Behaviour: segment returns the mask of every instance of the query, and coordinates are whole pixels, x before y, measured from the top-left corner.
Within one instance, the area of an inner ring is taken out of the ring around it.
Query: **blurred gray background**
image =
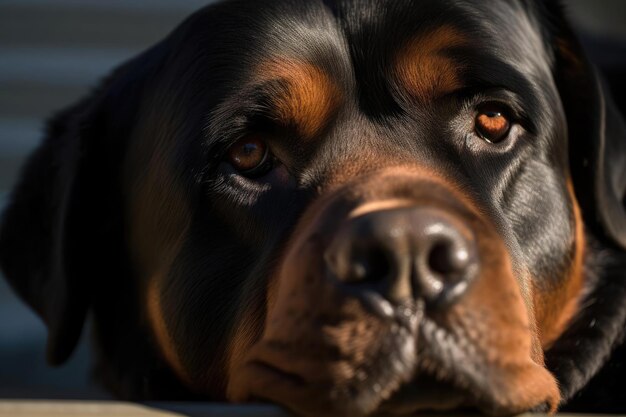
[[[209,2],[198,0],[0,0],[0,208],[6,200],[7,193],[14,182],[25,157],[39,141],[44,120],[53,112],[68,105],[88,91],[96,81],[118,64],[159,40],[188,15]],[[84,342],[68,364],[58,369],[48,369],[44,360],[45,328],[39,319],[12,294],[0,276],[0,398],[107,398],[89,379],[89,349]],[[626,40],[626,0],[565,0],[570,6],[573,19],[579,28],[592,35]]]

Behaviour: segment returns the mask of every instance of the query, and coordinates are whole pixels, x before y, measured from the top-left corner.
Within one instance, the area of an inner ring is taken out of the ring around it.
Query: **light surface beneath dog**
[[[0,401],[0,417],[47,417],[56,416],[123,417],[213,417],[217,416],[224,417],[287,417],[291,415],[276,407],[263,405],[236,406],[217,404],[171,404],[143,405],[121,402],[58,401],[54,402],[42,401]],[[590,414],[558,414],[559,417],[572,417],[581,416],[594,417]],[[534,414],[526,413],[518,417],[538,417],[545,416],[545,414]],[[458,417],[473,416],[473,414],[446,414],[452,417]],[[420,414],[421,417],[433,417],[441,415]],[[624,417],[617,415],[613,417]]]

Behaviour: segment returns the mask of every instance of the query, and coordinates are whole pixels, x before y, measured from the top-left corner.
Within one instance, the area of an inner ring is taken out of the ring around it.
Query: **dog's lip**
[[[458,388],[453,384],[438,380],[432,377],[423,375],[401,387],[387,400],[383,402],[376,412],[385,415],[413,415],[418,412],[449,412],[462,413],[467,412],[473,414],[477,412],[484,414],[496,416],[503,416],[514,415],[527,412],[546,414],[554,412],[553,407],[548,400],[538,403],[529,409],[510,409],[502,408],[495,400],[491,401],[469,391]]]
[[[262,360],[249,361],[245,366],[248,370],[248,374],[253,373],[257,383],[256,388],[246,394],[244,401],[272,402],[304,416],[312,416],[325,415],[329,417],[351,415],[365,415],[362,405],[346,403],[339,404],[343,409],[337,409],[327,405],[333,402],[331,393],[319,386],[313,386],[298,375],[285,370],[269,362]],[[263,382],[258,384],[259,380]]]
[[[477,408],[468,398],[468,394],[451,383],[446,381],[441,381],[427,374],[420,374],[414,380],[402,385],[387,398],[383,400],[374,412],[375,416],[381,413],[392,415],[406,415],[421,411],[446,411],[464,409]],[[272,380],[272,384],[266,384],[267,390],[256,392],[247,400],[274,401],[289,408],[294,408],[290,402],[295,402],[300,410],[308,408],[307,403],[314,410],[324,398],[323,393],[314,393],[315,389],[310,387],[303,378],[265,361],[257,360],[246,363],[247,367],[254,370],[257,375],[262,374],[264,380]],[[277,388],[290,390],[291,395],[280,397],[273,396]],[[352,414],[349,409],[350,404],[344,404],[345,410],[337,411],[337,415]],[[360,415],[359,407],[355,404],[353,411]],[[325,410],[324,415],[333,415],[331,410]]]
[[[486,359],[474,343],[469,343],[471,353],[462,347],[464,342],[470,342],[470,340],[457,340],[446,348],[433,340],[432,336],[443,338],[442,333],[448,333],[428,318],[423,319],[420,326],[420,336],[421,346],[418,350],[418,361],[415,379],[406,385],[410,387],[417,382],[419,387],[424,379],[431,383],[451,387],[459,393],[463,394],[467,400],[463,405],[477,409],[489,415],[509,415],[530,411],[555,412],[558,404],[558,388],[545,383],[552,377],[543,365],[536,363],[528,356],[511,363],[501,364]],[[523,393],[523,378],[519,374],[534,375],[534,393],[529,396]],[[416,403],[416,409],[422,409],[422,404]],[[536,389],[543,384],[544,390]],[[431,331],[429,338],[428,327]]]
[[[507,377],[507,370],[494,365],[483,364],[485,369],[477,378],[475,373],[463,371],[464,366],[476,366],[481,359],[463,352],[457,353],[454,363],[438,363],[436,359],[430,358],[431,365],[424,364],[423,350],[419,348],[417,366],[413,377],[385,395],[381,395],[375,402],[381,401],[374,411],[397,415],[405,415],[420,411],[481,410],[493,415],[506,415],[526,411],[529,406],[533,409],[553,410],[555,405],[551,401],[550,393],[546,393],[545,401],[526,406],[516,406],[514,401],[509,404],[501,402],[503,398],[511,400],[516,395],[508,392],[494,381]],[[245,366],[255,377],[263,380],[265,384],[255,384],[256,388],[250,392],[252,398],[275,402],[296,410],[318,409],[321,401],[332,403],[330,392],[324,391],[324,387],[308,384],[305,375],[300,375],[264,359],[257,358],[247,362]],[[336,411],[337,415],[343,415],[347,412],[360,415],[367,408],[355,400],[354,404],[341,403],[342,410],[325,409],[325,414]],[[519,364],[523,368],[541,367],[529,360]],[[422,318],[421,325],[429,322],[429,318]],[[426,349],[437,350],[437,346],[431,346]],[[425,342],[424,338],[420,335],[420,341]]]
[[[376,410],[381,403],[393,395],[401,385],[412,378],[414,367],[415,349],[417,337],[417,317],[421,317],[421,310],[414,305],[406,305],[400,316],[376,319],[390,323],[390,333],[384,340],[394,340],[393,354],[381,356],[378,360],[370,362],[374,366],[366,369],[359,367],[353,368],[355,380],[348,379],[336,385],[328,377],[332,374],[327,374],[324,361],[320,361],[317,353],[310,357],[302,354],[297,344],[285,344],[269,339],[262,340],[251,349],[246,360],[242,364],[229,383],[228,396],[235,401],[249,401],[253,399],[274,402],[303,415],[368,415]],[[331,353],[328,359],[336,364],[344,361],[338,352]],[[406,319],[410,312],[415,316],[414,320]]]

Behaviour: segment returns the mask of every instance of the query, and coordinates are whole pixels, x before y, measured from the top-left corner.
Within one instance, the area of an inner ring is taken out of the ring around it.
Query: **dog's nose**
[[[412,298],[424,300],[427,308],[441,308],[451,305],[461,297],[478,271],[478,261],[476,245],[471,229],[453,215],[441,209],[426,207],[409,207],[370,212],[348,220],[338,232],[325,253],[325,259],[328,270],[345,288],[358,293],[376,292],[396,305]]]

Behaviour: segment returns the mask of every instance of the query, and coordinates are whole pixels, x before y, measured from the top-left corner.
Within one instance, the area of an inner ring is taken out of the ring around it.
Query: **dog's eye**
[[[257,177],[266,173],[271,167],[271,159],[269,150],[267,145],[261,137],[254,135],[250,135],[239,140],[228,150],[227,157],[228,162],[241,174],[248,177]]]
[[[500,106],[494,104],[490,104],[481,107],[478,112],[475,119],[475,130],[478,135],[485,140],[491,143],[498,143],[506,138],[510,129],[510,122],[504,109]]]

